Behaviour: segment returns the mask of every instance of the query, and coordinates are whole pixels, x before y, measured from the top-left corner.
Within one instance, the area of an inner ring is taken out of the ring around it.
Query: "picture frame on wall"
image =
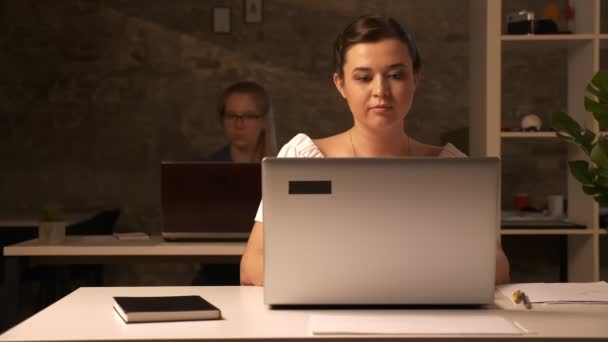
[[[217,33],[231,33],[231,9],[227,7],[214,7],[212,13],[212,32]]]
[[[244,5],[244,19],[245,23],[263,23],[263,0],[243,0]]]

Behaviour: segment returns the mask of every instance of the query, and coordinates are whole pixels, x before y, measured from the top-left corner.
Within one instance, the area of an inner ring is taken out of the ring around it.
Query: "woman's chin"
[[[237,140],[233,140],[231,144],[234,148],[242,150],[248,150],[252,148],[253,148],[254,144],[248,141],[236,139]]]

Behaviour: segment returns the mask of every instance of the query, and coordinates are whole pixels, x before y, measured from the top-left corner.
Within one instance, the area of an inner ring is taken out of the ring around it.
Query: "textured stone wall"
[[[66,207],[119,207],[122,211],[117,230],[159,232],[159,161],[170,159],[188,159],[204,155],[225,143],[216,115],[217,95],[230,83],[244,79],[256,80],[266,86],[273,95],[279,146],[300,131],[319,138],[350,128],[353,119],[332,85],[332,41],[340,30],[358,15],[373,12],[388,13],[406,24],[417,38],[424,62],[423,76],[406,129],[416,139],[437,145],[443,132],[468,125],[468,1],[435,0],[381,1],[265,0],[263,24],[244,24],[242,0],[149,0],[61,1],[0,0],[0,208],[37,208],[42,202],[55,201]],[[535,111],[545,120],[551,111],[565,108],[565,52],[559,50],[544,54],[515,51],[504,52],[504,125],[514,125],[522,112]],[[544,194],[565,191],[564,147],[557,142],[504,143],[505,163],[503,201],[508,208],[512,192],[529,191],[535,204],[541,206]],[[131,272],[116,272],[115,282],[123,284],[187,283],[196,265],[148,265]],[[232,33],[212,34],[210,21],[213,6],[232,8]],[[512,1],[511,8],[538,6],[542,1]],[[517,258],[516,246],[512,257]]]

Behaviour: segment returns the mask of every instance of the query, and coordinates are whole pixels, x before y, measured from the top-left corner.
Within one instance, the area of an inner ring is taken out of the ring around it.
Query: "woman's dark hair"
[[[219,105],[219,115],[221,120],[225,113],[225,103],[228,97],[233,94],[236,93],[248,94],[252,96],[257,103],[259,112],[258,114],[264,116],[268,114],[271,110],[271,100],[266,90],[258,83],[250,81],[242,81],[233,84],[226,89],[225,89],[220,98]]]
[[[335,72],[342,78],[344,74],[344,65],[346,62],[346,54],[349,48],[356,44],[361,43],[377,42],[386,39],[394,38],[399,40],[405,44],[408,48],[413,65],[413,70],[417,73],[421,69],[422,61],[414,40],[410,33],[400,24],[393,18],[380,15],[363,15],[347,26],[341,34],[337,38],[334,45],[334,56]]]

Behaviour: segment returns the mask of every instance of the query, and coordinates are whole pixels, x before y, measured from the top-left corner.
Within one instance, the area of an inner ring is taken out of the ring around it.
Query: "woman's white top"
[[[325,157],[310,137],[305,134],[302,133],[298,134],[282,147],[277,156],[279,158],[323,158]],[[456,157],[466,157],[466,154],[457,149],[453,144],[447,143],[437,157],[443,158]],[[254,221],[263,222],[263,202],[261,202]]]

